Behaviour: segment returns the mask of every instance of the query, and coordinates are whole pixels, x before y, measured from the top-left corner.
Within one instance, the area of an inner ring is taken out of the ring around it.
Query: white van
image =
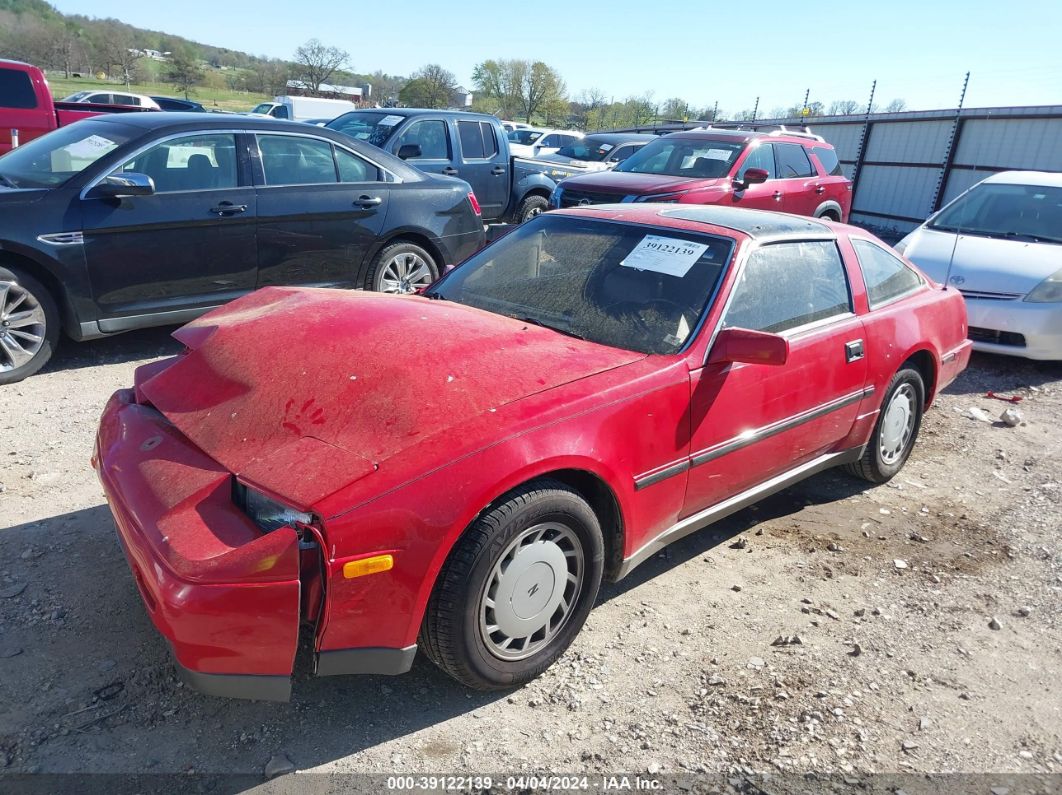
[[[253,115],[262,115],[282,119],[301,121],[324,118],[331,119],[349,111],[358,109],[358,105],[352,101],[310,97],[294,96],[278,96],[271,102],[260,103],[249,112]]]

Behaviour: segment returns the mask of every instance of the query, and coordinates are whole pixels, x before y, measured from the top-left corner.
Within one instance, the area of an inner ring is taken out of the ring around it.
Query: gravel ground
[[[250,703],[202,697],[177,683],[165,644],[148,622],[123,557],[89,459],[98,414],[112,390],[130,384],[133,366],[177,350],[164,329],[63,348],[46,372],[0,392],[0,772],[238,772],[263,776],[266,766],[333,772],[649,772],[654,774],[780,772],[851,775],[932,771],[1045,773],[1062,772],[1062,706],[1057,679],[1062,668],[1062,367],[980,355],[928,414],[914,456],[893,483],[873,488],[832,471],[816,477],[677,544],[617,585],[606,586],[581,635],[563,659],[535,683],[516,691],[488,694],[465,691],[420,656],[408,676],[315,679],[300,671],[291,704]],[[984,397],[986,390],[1021,395],[1025,423],[1014,428],[993,421],[1008,405]]]

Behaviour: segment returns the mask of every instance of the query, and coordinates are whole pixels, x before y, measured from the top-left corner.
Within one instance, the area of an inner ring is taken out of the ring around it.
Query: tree
[[[200,82],[203,76],[203,72],[198,59],[188,47],[181,47],[171,55],[168,71],[169,78],[177,90],[183,94],[187,100],[190,90]]]
[[[410,107],[419,107],[435,109],[452,106],[458,85],[454,74],[437,64],[429,64],[414,73],[411,80],[401,89],[398,96],[403,105]]]
[[[135,80],[137,63],[143,56],[143,52],[138,48],[131,28],[115,20],[106,20],[96,33],[101,37],[97,44],[97,50],[108,74],[116,67],[124,84],[128,86]]]
[[[689,105],[685,100],[675,97],[665,101],[660,111],[661,116],[665,119],[686,121],[689,117]]]
[[[535,114],[555,117],[562,114],[562,103],[566,103],[566,87],[564,81],[554,69],[543,62],[511,59],[485,61],[476,66],[473,72],[473,83],[481,99],[478,107],[487,108],[505,118],[524,117],[529,123]]]
[[[555,104],[559,101],[565,101],[566,89],[564,82],[553,68],[540,61],[536,61],[525,71],[523,83],[523,92],[521,98],[523,105],[522,109],[529,124],[536,111],[545,110],[551,105],[555,110]]]
[[[860,106],[858,102],[854,100],[839,100],[831,103],[828,110],[827,115],[853,115],[859,110]]]
[[[907,104],[905,100],[901,98],[897,98],[892,100],[885,108],[885,112],[900,112],[907,109]]]
[[[304,85],[308,92],[315,94],[319,93],[321,85],[327,82],[334,72],[346,65],[349,60],[349,54],[345,51],[335,47],[326,47],[320,40],[313,38],[297,49],[294,57],[295,75]]]

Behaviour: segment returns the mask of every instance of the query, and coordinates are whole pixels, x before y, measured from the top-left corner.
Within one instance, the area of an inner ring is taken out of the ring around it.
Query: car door
[[[736,167],[735,176],[738,181],[744,181],[746,171],[751,168],[764,169],[768,174],[768,180],[762,183],[750,185],[741,190],[735,188],[730,195],[732,203],[736,206],[747,208],[779,211],[783,210],[783,195],[776,178],[777,174],[773,143],[761,143],[750,145],[744,160]]]
[[[775,143],[775,156],[778,173],[778,183],[783,194],[782,207],[783,211],[801,215],[813,216],[819,204],[821,195],[824,191],[822,183],[803,146],[795,143]]]
[[[91,184],[83,193],[82,206],[85,257],[94,297],[101,314],[100,328],[108,332],[140,324],[137,317],[168,312],[175,322],[183,322],[186,312],[220,304],[255,288],[257,266],[255,240],[255,191],[251,185],[246,153],[238,150],[236,133],[201,131],[171,135],[136,152],[112,174],[135,172],[152,177],[154,194],[120,199],[92,198]]]
[[[393,137],[387,148],[393,154],[397,156],[403,146],[419,146],[420,156],[405,158],[409,164],[427,173],[457,176],[459,171],[455,165],[454,150],[450,127],[446,119],[439,117],[416,117]]]
[[[480,204],[484,218],[496,218],[502,214],[508,202],[508,166],[499,161],[499,145],[493,124],[484,121],[468,120],[458,120],[457,124],[461,155],[460,159],[459,176],[470,184]]]
[[[253,148],[257,202],[258,285],[299,284],[354,286],[366,257],[380,238],[387,212],[389,193],[382,171],[367,159],[324,138],[311,135],[264,132],[255,135]]]
[[[853,311],[850,287],[841,254],[834,240],[773,243],[751,250],[728,298],[721,325],[780,334],[789,341],[789,355],[785,365],[711,363],[691,373],[691,466],[683,515],[691,515],[836,449],[853,427],[866,384],[867,369],[863,351],[863,324]]]

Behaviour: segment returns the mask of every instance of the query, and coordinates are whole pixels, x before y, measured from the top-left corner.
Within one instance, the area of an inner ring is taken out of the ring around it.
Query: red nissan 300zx
[[[184,353],[137,370],[134,388],[115,393],[102,416],[94,459],[145,607],[173,650],[185,681],[209,694],[287,699],[300,626],[313,633],[317,675],[408,671],[418,647],[450,675],[475,688],[499,688],[527,682],[559,658],[586,620],[603,577],[620,578],[664,546],[802,478],[836,465],[877,484],[895,476],[911,453],[925,408],[969,362],[964,302],[860,229],[791,216],[729,208],[647,204],[554,212],[538,217],[467,260],[421,295],[393,296],[319,289],[267,288],[216,310],[176,332]]]

